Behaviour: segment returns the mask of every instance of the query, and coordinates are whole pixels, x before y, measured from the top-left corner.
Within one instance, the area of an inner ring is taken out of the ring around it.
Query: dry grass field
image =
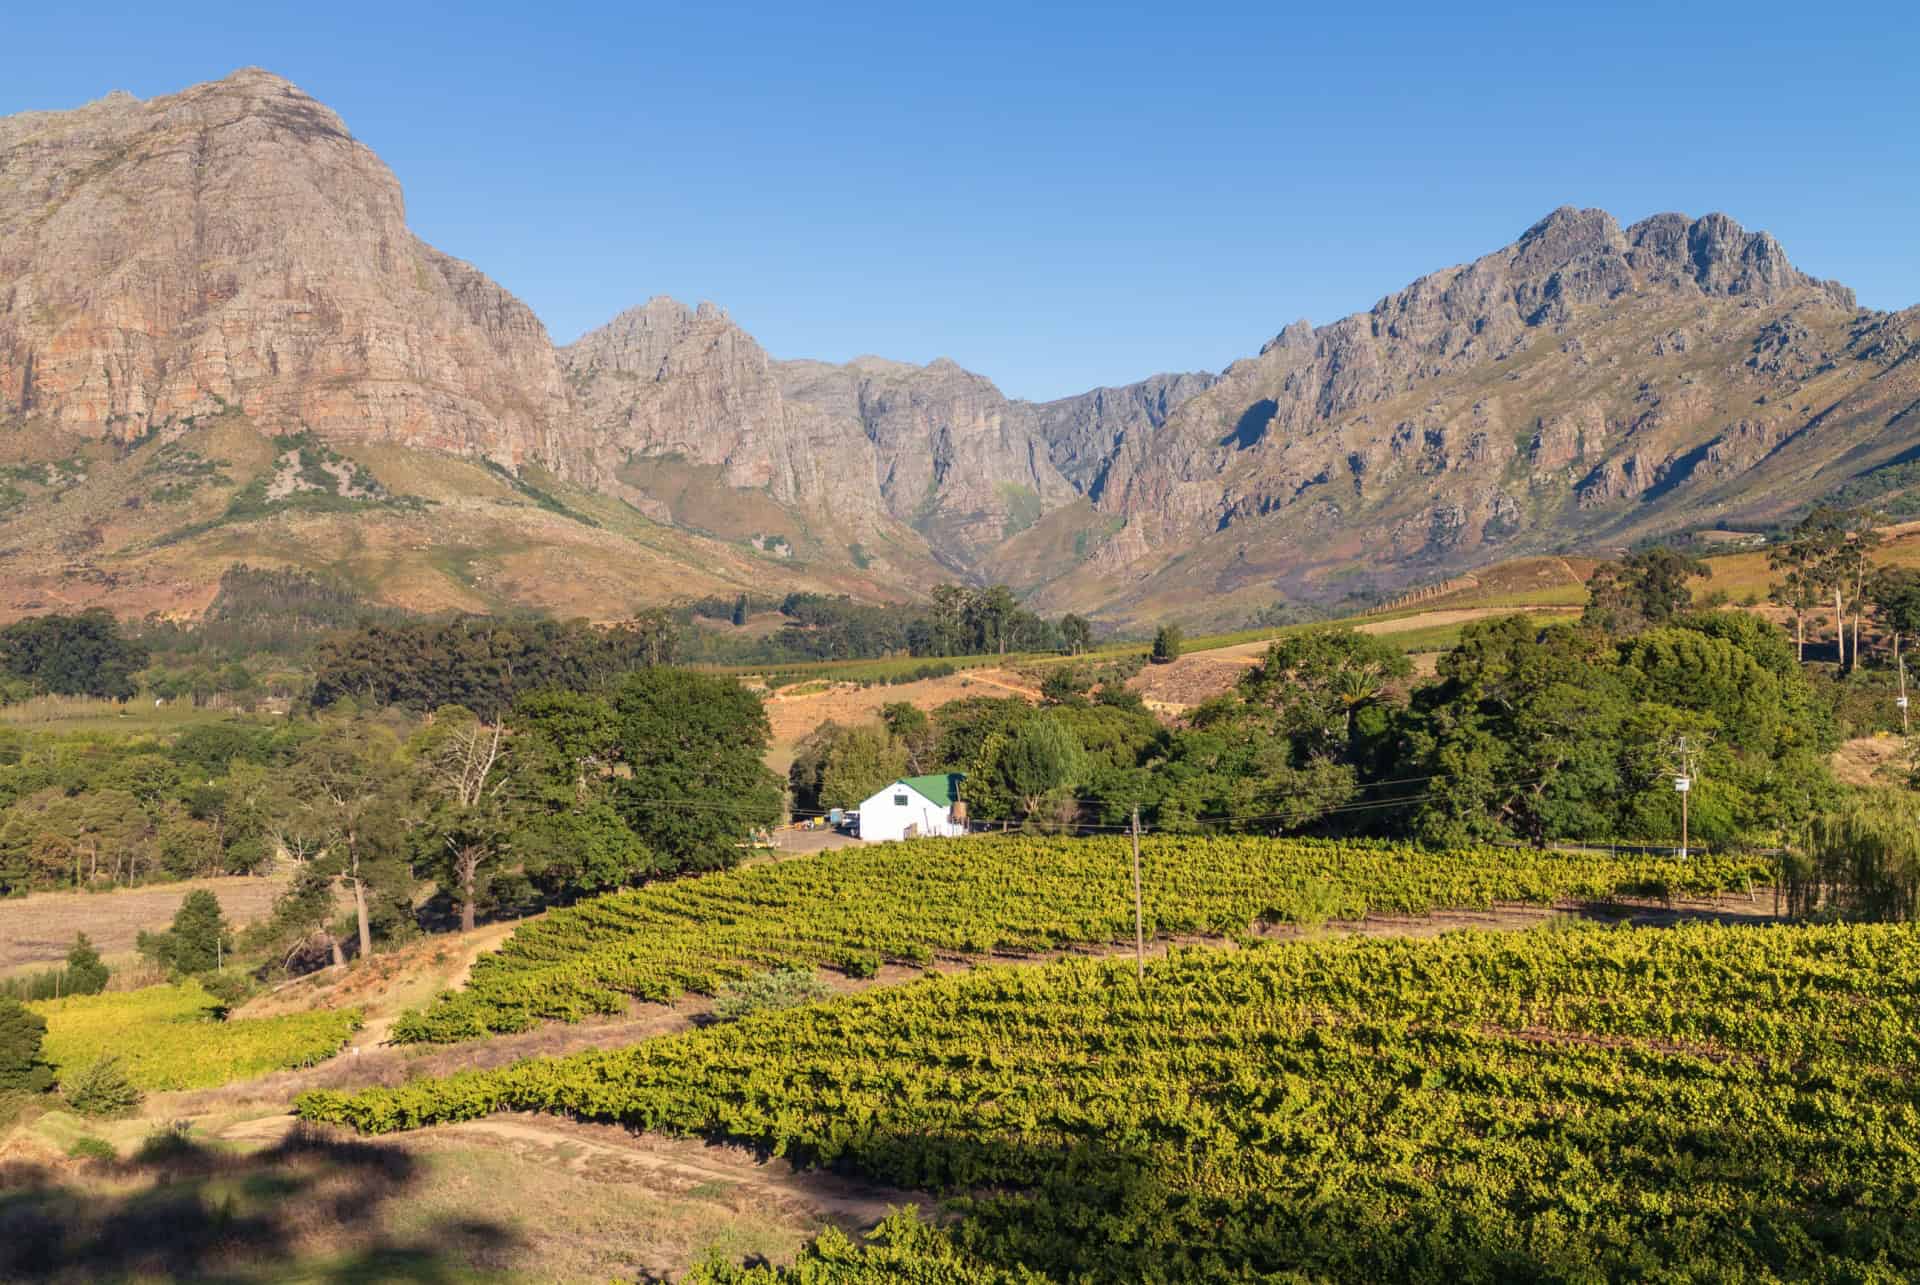
[[[23,898],[0,899],[0,971],[62,960],[78,932],[85,932],[104,957],[124,956],[133,951],[138,932],[165,929],[187,893],[201,888],[215,892],[229,921],[242,926],[264,917],[286,885],[284,877],[223,876],[104,892],[35,893]]]

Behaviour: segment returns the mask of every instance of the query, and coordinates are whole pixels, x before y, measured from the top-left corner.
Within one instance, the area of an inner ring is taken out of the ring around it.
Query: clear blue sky
[[[1221,368],[1302,315],[1320,323],[1366,307],[1419,274],[1499,247],[1557,204],[1600,205],[1627,222],[1660,210],[1723,211],[1776,234],[1801,267],[1852,284],[1869,307],[1920,303],[1920,4],[1827,4],[1474,5],[1448,4],[874,5],[573,3],[445,5],[445,18],[403,4],[148,3],[137,6],[11,6],[0,28],[0,112],[74,106],[119,87],[148,98],[255,63],[286,76],[337,110],[400,176],[415,229],[436,246],[472,261],[530,302],[562,343],[653,293],[721,302],[777,356],[954,358],[1018,395],[1049,398],[1166,369]]]

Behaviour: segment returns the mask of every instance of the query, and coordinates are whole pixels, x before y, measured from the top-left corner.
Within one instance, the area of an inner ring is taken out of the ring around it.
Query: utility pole
[[[1674,789],[1680,794],[1682,811],[1682,842],[1679,855],[1683,861],[1688,858],[1689,838],[1688,830],[1689,818],[1689,801],[1693,775],[1692,770],[1692,754],[1685,735],[1677,737],[1677,749],[1680,765],[1678,772],[1674,779]]]
[[[1131,821],[1132,857],[1132,871],[1136,927],[1136,965],[1137,979],[1144,982],[1144,949],[1143,916],[1140,867],[1140,834],[1139,809],[1137,804],[1133,807]]]
[[[1904,667],[1904,659],[1900,650],[1900,634],[1897,628],[1894,634],[1894,643],[1896,663],[1899,675],[1899,695],[1897,699],[1897,705],[1901,713],[1903,728],[1903,738],[1909,736],[1909,703],[1906,690]]]

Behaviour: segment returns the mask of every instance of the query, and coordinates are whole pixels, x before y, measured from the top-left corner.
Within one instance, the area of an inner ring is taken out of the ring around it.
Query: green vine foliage
[[[631,998],[668,1002],[689,991],[717,995],[725,984],[781,966],[834,969],[869,977],[885,962],[923,966],[936,958],[1045,952],[1073,946],[1132,942],[1134,929],[1127,840],[1012,837],[964,841],[930,840],[839,851],[811,860],[775,863],[604,896],[553,913],[518,930],[501,951],[479,959],[467,988],[401,1017],[391,1035],[398,1042],[450,1042],[624,1010]],[[1147,934],[1239,938],[1260,922],[1312,924],[1373,914],[1422,914],[1436,910],[1699,894],[1738,889],[1772,878],[1766,864],[1743,858],[1673,859],[1489,848],[1443,851],[1372,841],[1168,836],[1148,839],[1142,851]]]
[[[723,1140],[949,1200],[932,1225],[901,1218],[864,1245],[829,1236],[790,1270],[708,1268],[707,1282],[1090,1281],[1914,1280],[1920,1268],[1920,1009],[1920,930],[1908,925],[1693,926],[1658,931],[1598,928],[1177,949],[1135,981],[1131,961],[1072,960],[941,976],[637,1045],[350,1094],[309,1093],[296,1104],[302,1116],[380,1133],[522,1109]],[[899,1275],[901,1244],[940,1270]]]

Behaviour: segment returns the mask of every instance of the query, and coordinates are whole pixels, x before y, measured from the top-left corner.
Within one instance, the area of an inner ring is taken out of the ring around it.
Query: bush
[[[118,1153],[112,1145],[103,1139],[89,1135],[83,1135],[72,1142],[66,1149],[66,1155],[71,1159],[111,1162],[118,1158]]]
[[[0,979],[0,996],[28,1002],[56,999],[74,995],[98,994],[105,989],[110,973],[84,934],[79,934],[67,957],[67,965],[23,976]]]
[[[156,1128],[148,1133],[142,1141],[136,1154],[136,1160],[146,1164],[160,1163],[182,1159],[194,1155],[199,1149],[191,1138],[192,1121],[188,1120],[175,1120],[168,1125]]]
[[[14,999],[0,996],[0,1094],[19,1092],[31,1094],[45,1092],[54,1085],[54,1073],[41,1056],[47,1021]]]
[[[67,985],[66,994],[97,994],[104,991],[110,978],[110,972],[85,934],[79,932],[66,958]]]
[[[68,1106],[82,1115],[109,1116],[129,1114],[140,1105],[143,1095],[128,1077],[117,1056],[109,1055],[96,1059],[83,1070],[62,1083],[61,1089]]]
[[[847,956],[842,962],[841,968],[849,977],[862,979],[876,977],[881,965],[881,960],[878,954],[867,952],[856,952]]]
[[[767,973],[729,984],[715,1002],[714,1015],[720,1021],[735,1021],[756,1013],[794,1008],[824,997],[831,989],[809,969],[784,966]]]
[[[217,1000],[225,1010],[237,1007],[257,991],[258,986],[254,979],[244,970],[233,968],[225,968],[200,975],[196,980],[203,989]]]

